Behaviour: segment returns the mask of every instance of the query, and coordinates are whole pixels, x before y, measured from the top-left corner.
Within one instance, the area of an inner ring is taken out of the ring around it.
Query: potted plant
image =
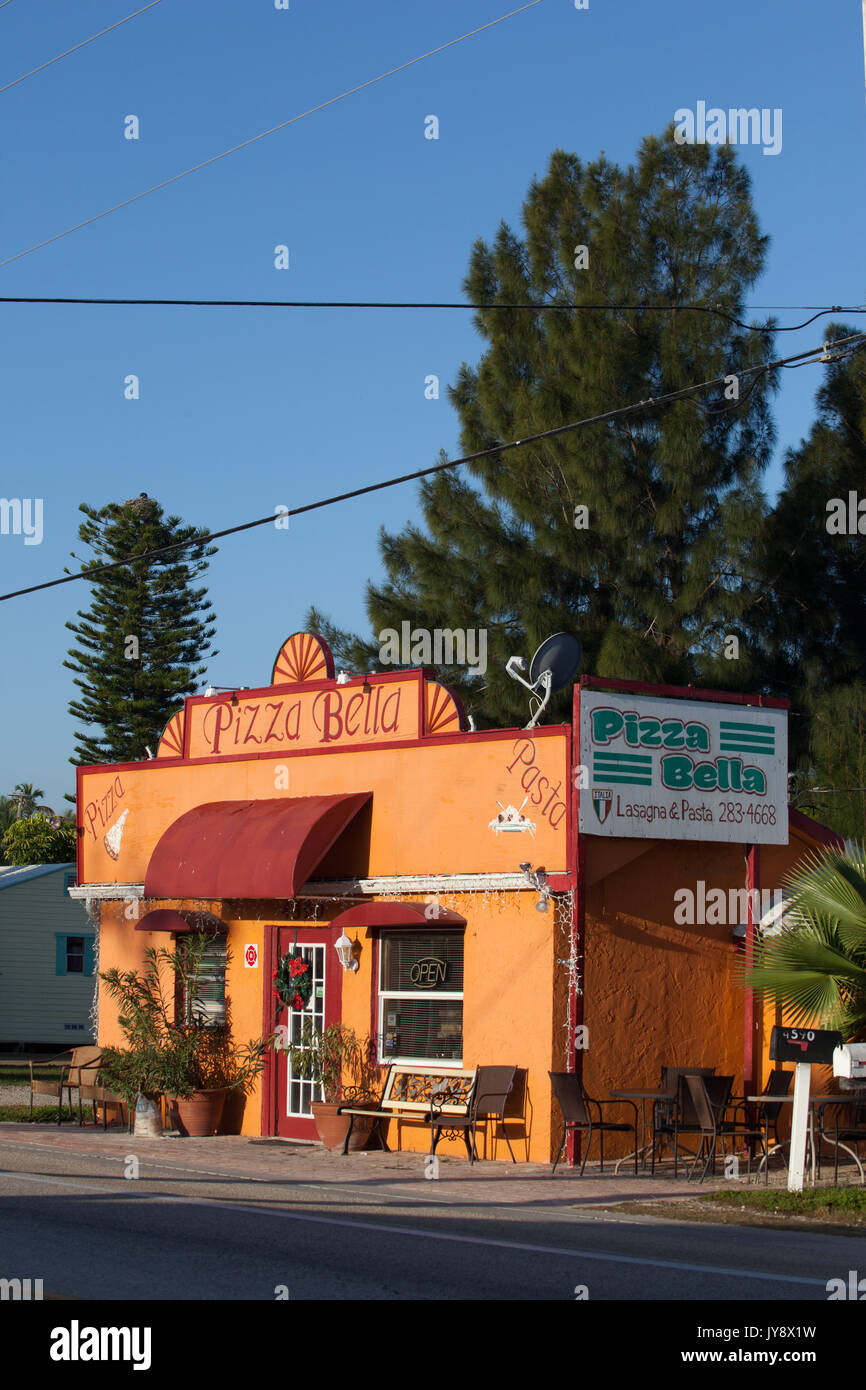
[[[99,1070],[99,1075],[108,1088],[120,1095],[135,1114],[134,1134],[138,1137],[157,1137],[163,1130],[158,1100],[162,1095],[183,1084],[188,1073],[189,1061],[184,1049],[169,1041],[162,1043],[153,1039],[139,1039],[126,1049],[107,1047],[103,1049]]]
[[[258,1039],[239,1047],[232,1040],[229,1003],[226,999],[226,1022],[212,1026],[198,996],[199,973],[209,937],[204,933],[192,933],[181,949],[147,948],[144,970],[99,972],[108,992],[122,1004],[118,1020],[129,1045],[124,1049],[104,1048],[101,1072],[108,1085],[136,1107],[136,1133],[141,1133],[138,1115],[160,1096],[165,1096],[171,1118],[185,1135],[210,1135],[218,1129],[228,1091],[237,1090],[246,1095],[265,1065],[266,1040]],[[166,967],[181,988],[189,1009],[188,1020],[176,1024],[164,990],[162,967]]]
[[[348,1117],[338,1114],[338,1106],[344,1099],[350,1077],[353,1089],[369,1096],[378,1079],[378,1072],[372,1057],[372,1045],[369,1038],[361,1041],[353,1029],[338,1020],[320,1031],[308,1014],[302,1021],[299,1037],[295,1043],[288,1043],[277,1035],[273,1045],[284,1051],[295,1075],[320,1085],[325,1098],[323,1102],[313,1101],[311,1107],[319,1138],[327,1149],[337,1149],[344,1144],[349,1122]],[[351,1150],[364,1148],[374,1121],[357,1117],[349,1146]]]
[[[253,1040],[239,1047],[232,1039],[230,1021],[213,1027],[198,1019],[192,1024],[179,1030],[183,1035],[183,1048],[189,1049],[186,1055],[186,1072],[165,1094],[170,1117],[184,1135],[193,1137],[212,1134],[219,1129],[226,1100],[230,1090],[247,1095],[264,1067],[266,1046],[265,1040]]]

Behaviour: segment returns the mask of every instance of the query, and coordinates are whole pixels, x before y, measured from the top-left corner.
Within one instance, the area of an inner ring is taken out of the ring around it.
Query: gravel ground
[[[30,1090],[29,1083],[25,1085],[11,1084],[0,1084],[0,1106],[19,1105],[30,1105]],[[34,1105],[51,1105],[55,1103],[55,1098],[47,1095],[34,1096]],[[72,1096],[74,1106],[78,1103],[78,1091],[73,1089]],[[68,1094],[64,1091],[64,1104],[68,1104]]]

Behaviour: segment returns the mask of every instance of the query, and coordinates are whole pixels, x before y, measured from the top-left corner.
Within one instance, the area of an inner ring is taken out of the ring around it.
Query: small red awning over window
[[[226,924],[211,914],[204,912],[179,912],[169,909],[157,909],[145,914],[135,926],[135,930],[148,932],[159,931],[178,933],[201,931],[227,931]]]
[[[456,912],[434,904],[386,901],[364,903],[352,908],[341,914],[330,923],[331,927],[352,928],[367,927],[371,928],[420,927],[434,930],[438,927],[466,926],[466,919]]]
[[[207,803],[180,816],[165,831],[155,847],[146,872],[144,892],[146,898],[242,898],[287,899],[296,895],[342,832],[372,797],[371,791],[352,794]]]

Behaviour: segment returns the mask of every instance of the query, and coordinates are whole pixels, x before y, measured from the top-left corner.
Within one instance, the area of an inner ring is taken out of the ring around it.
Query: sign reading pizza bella
[[[737,841],[752,843],[787,843],[787,712],[752,706],[660,699],[584,691],[580,696],[581,747],[579,828],[585,833],[597,835]]]
[[[417,681],[339,686],[335,688],[281,695],[276,691],[245,699],[192,702],[189,708],[191,757],[272,752],[326,746],[357,745],[391,739],[413,739],[419,736],[419,702]]]

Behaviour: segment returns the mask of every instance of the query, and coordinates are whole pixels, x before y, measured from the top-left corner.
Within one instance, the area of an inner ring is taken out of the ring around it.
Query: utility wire
[[[106,564],[92,566],[77,573],[1,595],[0,602],[108,572],[183,549],[200,549],[215,540],[263,525],[276,523],[280,516],[297,516],[431,475],[571,432],[589,425],[609,422],[620,417],[688,398],[698,393],[727,383],[729,376],[720,377],[572,422],[517,440],[499,444],[472,454],[359,488],[292,509],[288,509],[214,532],[206,532],[195,538],[177,542]],[[744,379],[807,358],[815,358],[825,350],[822,346],[745,370],[738,375]],[[866,334],[855,334],[839,340],[833,346],[846,346],[853,351],[855,343],[866,347]]]
[[[540,4],[543,0],[530,0],[526,4],[483,25],[331,98],[225,150],[127,199],[1,261],[1,268],[50,244],[194,173],[299,121],[413,66]]]
[[[150,0],[150,2],[141,8],[60,54],[10,82],[0,88],[0,95],[11,88],[82,48],[153,7],[163,0]],[[5,4],[10,0],[4,0]]]
[[[304,301],[193,299],[0,296],[0,303],[103,306],[204,307],[323,309],[522,311],[538,311],[673,312],[692,312],[716,315],[745,330],[771,333],[801,330],[823,316],[839,313],[866,314],[866,306],[762,305],[745,306],[753,312],[775,309],[788,312],[817,309],[811,317],[795,325],[769,328],[744,322],[716,306],[692,304],[608,303],[563,303],[549,302],[487,303],[400,301]]]

